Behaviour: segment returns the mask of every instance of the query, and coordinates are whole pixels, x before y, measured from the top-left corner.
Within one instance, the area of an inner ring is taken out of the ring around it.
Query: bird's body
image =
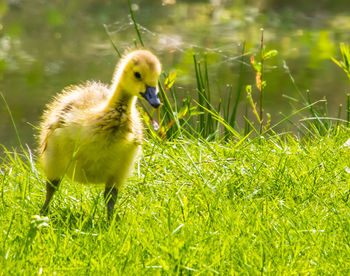
[[[145,50],[137,50],[127,55],[118,63],[115,75],[111,86],[95,82],[89,82],[85,85],[68,87],[49,104],[45,112],[40,126],[39,143],[39,155],[41,164],[48,179],[47,198],[42,210],[46,211],[51,198],[52,182],[55,187],[65,174],[75,181],[83,183],[100,184],[106,184],[105,196],[107,201],[109,193],[116,193],[132,170],[135,159],[141,148],[143,136],[143,128],[136,105],[136,101],[140,94],[148,100],[156,108],[160,103],[157,98],[155,89],[160,72],[160,63],[154,55]],[[110,216],[111,208],[107,208]]]
[[[142,126],[134,101],[128,109],[127,104],[119,103],[113,108],[106,108],[106,102],[111,95],[110,91],[107,86],[99,83],[88,83],[84,86],[69,87],[68,92],[59,95],[46,113],[41,126],[40,144],[41,160],[46,176],[50,179],[59,179],[65,174],[74,180],[84,183],[105,183],[116,178],[120,178],[129,170],[125,168],[134,160],[142,142]]]

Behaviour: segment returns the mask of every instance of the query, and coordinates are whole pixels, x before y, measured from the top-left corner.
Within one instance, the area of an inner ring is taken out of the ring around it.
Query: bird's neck
[[[123,107],[126,111],[127,112],[131,112],[131,110],[135,105],[137,98],[137,97],[130,95],[126,90],[119,86],[112,86],[113,91],[114,90],[112,95],[108,102],[107,107],[109,109],[113,109]]]

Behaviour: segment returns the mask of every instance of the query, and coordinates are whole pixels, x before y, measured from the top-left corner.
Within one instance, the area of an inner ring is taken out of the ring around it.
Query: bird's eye
[[[134,75],[137,79],[141,79],[141,74],[139,72],[135,72]]]

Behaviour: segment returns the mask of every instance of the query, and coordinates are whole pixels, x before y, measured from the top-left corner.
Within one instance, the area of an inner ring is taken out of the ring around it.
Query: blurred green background
[[[341,56],[337,47],[340,42],[350,42],[350,5],[348,0],[328,1],[280,1],[276,0],[256,1],[236,1],[222,0],[200,1],[160,0],[133,0],[133,9],[147,47],[151,49],[160,57],[165,72],[178,71],[176,90],[180,99],[187,95],[196,95],[192,53],[198,53],[200,57],[206,54],[208,58],[211,86],[216,100],[225,99],[229,90],[226,85],[237,85],[242,45],[246,41],[247,62],[244,66],[246,74],[245,84],[254,84],[254,73],[249,64],[249,56],[254,55],[259,51],[262,26],[264,30],[266,49],[277,49],[279,54],[268,62],[265,78],[267,82],[265,110],[271,113],[275,122],[281,119],[279,112],[289,114],[293,108],[283,94],[297,98],[297,93],[283,67],[283,60],[287,63],[301,91],[309,90],[313,101],[327,96],[329,111],[335,117],[339,103],[345,104],[346,94],[350,91],[346,76],[329,58]],[[127,1],[95,0],[64,1],[60,0],[0,0],[0,91],[4,96],[11,110],[22,141],[31,147],[35,146],[34,134],[45,104],[68,84],[78,84],[88,80],[110,81],[118,57],[110,43],[109,36],[122,52],[134,45],[136,35],[130,20]],[[1,99],[0,108],[0,144],[10,147],[18,145],[15,132],[5,105]]]

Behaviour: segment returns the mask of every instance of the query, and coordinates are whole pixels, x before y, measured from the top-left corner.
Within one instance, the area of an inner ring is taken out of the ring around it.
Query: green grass
[[[144,145],[144,153],[137,162],[135,171],[120,194],[114,221],[108,221],[103,200],[103,187],[81,186],[66,178],[55,196],[48,217],[37,216],[45,198],[45,179],[29,149],[24,149],[15,126],[21,152],[9,152],[5,147],[0,170],[0,275],[34,274],[57,275],[119,274],[130,275],[184,275],[242,274],[246,275],[267,274],[289,275],[296,274],[350,274],[350,157],[350,148],[342,146],[349,137],[350,95],[345,106],[346,121],[341,119],[341,105],[336,118],[330,118],[326,102],[321,110],[315,108],[318,102],[312,103],[309,94],[304,95],[299,89],[286,64],[283,65],[301,99],[291,115],[284,115],[282,120],[271,124],[263,105],[264,81],[264,61],[277,53],[273,50],[265,52],[262,36],[259,58],[251,58],[251,64],[256,74],[256,86],[245,85],[243,65],[246,61],[244,45],[242,51],[240,72],[236,94],[232,94],[226,104],[213,105],[206,57],[193,56],[197,87],[197,99],[177,100],[175,86],[168,87],[159,82],[160,94],[164,104],[158,114],[159,131],[153,130],[151,126],[153,114],[143,111],[143,118],[149,129],[148,138]],[[292,123],[303,138],[287,134],[276,134],[276,128],[285,123]],[[245,129],[238,129],[236,122],[238,105],[245,105]],[[343,61],[333,60],[348,73],[348,48],[342,47]],[[144,43],[129,2],[132,20],[140,45]],[[254,89],[260,100],[255,103],[251,94],[242,101],[244,91]],[[176,73],[165,78],[165,83],[173,83]],[[248,118],[248,110],[253,110],[256,117]],[[297,123],[291,121],[296,115],[303,119]],[[6,107],[12,120],[10,109],[3,98]],[[115,50],[120,55],[118,48],[111,41]]]
[[[350,216],[349,189],[350,149],[342,146],[350,135],[349,131],[340,127],[339,131],[303,140],[288,135],[262,139],[243,140],[240,144],[229,142],[221,143],[202,140],[181,140],[158,143],[148,140],[144,146],[144,153],[137,163],[135,172],[123,189],[118,200],[116,221],[107,222],[101,187],[87,187],[65,180],[54,198],[48,222],[34,218],[44,200],[44,178],[27,151],[26,159],[19,153],[8,153],[0,168],[0,210],[1,214],[0,235],[0,270],[3,275],[20,274],[32,275],[37,273],[62,275],[109,274],[141,275],[174,274],[213,275],[273,273],[271,274],[350,274]]]

